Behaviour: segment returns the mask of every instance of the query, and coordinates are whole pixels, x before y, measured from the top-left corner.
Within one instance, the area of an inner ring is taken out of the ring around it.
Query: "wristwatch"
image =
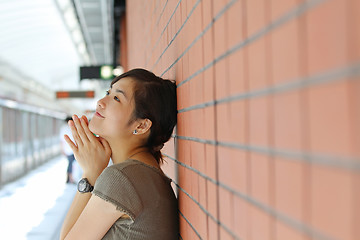
[[[83,193],[92,192],[92,191],[94,188],[89,182],[87,178],[82,178],[78,183],[77,188],[80,193]]]

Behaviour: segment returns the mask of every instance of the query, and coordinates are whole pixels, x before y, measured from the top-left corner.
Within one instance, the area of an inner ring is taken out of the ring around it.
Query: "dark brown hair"
[[[150,129],[150,135],[145,146],[148,148],[159,164],[163,162],[163,157],[160,150],[164,143],[168,141],[172,133],[177,121],[177,108],[176,87],[176,83],[173,81],[161,78],[151,72],[141,68],[137,68],[124,73],[112,80],[111,86],[121,79],[129,76],[135,82],[134,87],[134,98],[135,106],[132,120],[141,119],[148,119],[152,121],[152,125]]]

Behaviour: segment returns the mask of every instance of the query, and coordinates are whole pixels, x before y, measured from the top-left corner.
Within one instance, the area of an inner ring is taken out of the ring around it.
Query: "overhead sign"
[[[114,67],[111,65],[102,65],[98,66],[86,66],[80,67],[80,81],[84,79],[97,79],[110,80],[114,78],[115,77],[113,73]]]
[[[94,98],[95,96],[95,92],[93,91],[57,91],[56,93],[56,97],[57,99],[72,98]]]

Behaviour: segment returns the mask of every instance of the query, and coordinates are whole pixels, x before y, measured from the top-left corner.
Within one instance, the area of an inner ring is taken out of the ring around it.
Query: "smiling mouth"
[[[95,116],[102,118],[104,118],[104,116],[102,116],[99,112],[95,112]]]

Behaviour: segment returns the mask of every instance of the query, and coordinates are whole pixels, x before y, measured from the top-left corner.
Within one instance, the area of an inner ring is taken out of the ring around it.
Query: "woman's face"
[[[134,82],[131,78],[125,77],[116,82],[106,93],[106,96],[98,101],[95,113],[89,124],[89,129],[94,133],[108,140],[111,139],[125,137],[131,135],[133,130],[136,128],[135,123],[129,124],[130,119],[131,119],[135,104],[134,105],[133,92]]]

